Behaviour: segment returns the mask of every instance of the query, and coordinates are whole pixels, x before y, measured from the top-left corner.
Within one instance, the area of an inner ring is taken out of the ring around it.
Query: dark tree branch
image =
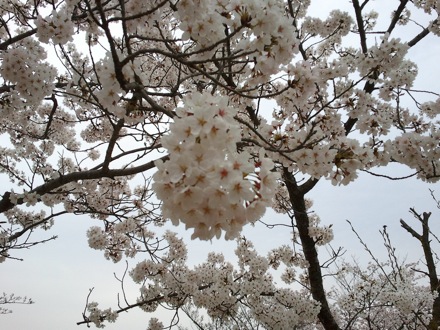
[[[122,128],[124,124],[124,119],[119,119],[115,126],[114,127],[111,138],[110,138],[106,152],[103,168],[104,171],[108,170],[109,165],[112,159],[112,155],[114,148],[115,145],[119,137],[119,133]]]
[[[402,227],[406,230],[421,243],[423,250],[429,277],[431,291],[440,294],[440,284],[437,273],[434,259],[432,249],[430,245],[430,236],[429,219],[432,213],[424,212],[423,214],[419,214],[414,208],[410,208],[410,211],[416,219],[420,221],[422,225],[422,232],[421,234],[417,232],[402,219],[400,221]],[[432,318],[428,326],[428,329],[433,330],[437,330],[440,324],[440,296],[438,296],[434,301],[432,309]]]
[[[155,161],[151,161],[141,165],[127,168],[113,169],[102,169],[85,171],[73,172],[65,175],[61,175],[57,178],[49,181],[41,185],[30,191],[32,193],[36,193],[41,196],[46,194],[71,182],[75,182],[83,180],[91,180],[105,177],[112,178],[137,174],[151,169],[155,167]],[[0,201],[0,214],[11,209],[15,206],[10,200],[11,193],[9,191],[4,193],[3,197]],[[24,203],[23,198],[19,198],[16,205],[20,205]],[[169,156],[167,155],[160,158],[162,160],[166,160]]]
[[[34,35],[37,31],[37,29],[35,28],[31,30],[30,30],[11,38],[4,42],[0,44],[0,50],[4,50],[3,51],[7,50],[7,47],[30,36]]]
[[[408,2],[408,0],[401,0],[399,5],[396,11],[395,11],[389,26],[387,30],[388,33],[391,33],[394,29],[396,25],[400,18],[400,17]]]
[[[358,0],[353,0],[352,3],[354,8],[356,20],[357,25],[360,38],[361,49],[362,49],[363,54],[367,54],[368,50],[366,39],[366,33],[364,25],[364,20],[362,16],[362,9],[360,5]]]
[[[309,234],[309,227],[310,223],[305,204],[305,194],[297,184],[296,180],[287,168],[283,168],[283,176],[293,209],[297,227],[304,255],[308,263],[308,273],[311,293],[314,300],[315,300],[321,304],[321,308],[318,317],[323,327],[327,330],[340,330],[340,328],[336,322],[330,309],[326,296],[326,294],[323,283],[323,277],[316,247],[314,239]]]
[[[429,34],[430,32],[429,28],[426,28],[411,40],[408,43],[409,46],[412,47],[415,45]],[[431,23],[433,24],[437,24],[439,23],[439,19],[437,18]]]

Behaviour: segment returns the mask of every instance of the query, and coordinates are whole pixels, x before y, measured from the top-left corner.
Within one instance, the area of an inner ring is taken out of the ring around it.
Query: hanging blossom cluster
[[[23,108],[23,99],[28,105],[37,104],[42,101],[44,97],[51,94],[54,87],[54,80],[57,73],[56,69],[51,65],[44,61],[47,57],[45,49],[34,40],[30,39],[26,39],[14,47],[0,54],[1,65],[0,70],[0,74],[3,79],[14,85],[14,89],[10,92],[12,97],[17,98],[10,100],[11,104],[17,103],[19,107]]]
[[[145,229],[138,224],[135,219],[130,217],[118,223],[114,224],[109,224],[104,230],[97,226],[93,226],[87,230],[88,245],[92,248],[98,250],[104,250],[104,256],[115,263],[120,261],[124,255],[127,257],[133,258],[141,250],[141,246],[137,242],[137,240],[141,239],[145,241],[154,239],[154,233]]]
[[[170,133],[162,138],[162,145],[171,153],[167,162],[157,162],[158,171],[154,176],[154,189],[157,195],[163,202],[163,214],[176,225],[181,221],[189,228],[195,229],[192,237],[206,240],[221,236],[223,230],[227,240],[237,236],[244,224],[258,220],[264,213],[267,206],[270,206],[275,189],[278,176],[277,172],[272,172],[274,165],[272,161],[264,156],[264,151],[260,151],[258,159],[252,159],[248,152],[237,153],[237,144],[240,140],[240,127],[234,119],[237,110],[228,105],[228,97],[213,96],[208,93],[196,93],[184,99],[184,106],[176,110],[179,116],[171,126]]]
[[[67,6],[63,6],[52,11],[51,15],[44,18],[39,14],[36,20],[35,24],[37,28],[37,36],[40,41],[44,43],[49,43],[50,39],[55,44],[64,44],[68,42],[73,40],[74,28],[74,24],[71,18],[73,13],[67,9]]]

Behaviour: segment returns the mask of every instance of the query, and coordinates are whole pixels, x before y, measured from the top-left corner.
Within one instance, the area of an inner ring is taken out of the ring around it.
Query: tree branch
[[[327,330],[340,330],[340,328],[336,322],[331,311],[326,297],[326,293],[324,288],[322,272],[314,239],[309,234],[309,229],[310,223],[305,204],[304,194],[298,186],[294,177],[287,168],[283,168],[283,176],[293,209],[300,238],[302,245],[304,256],[308,263],[308,273],[311,293],[314,300],[318,301],[321,305],[321,308],[318,317],[323,327]]]
[[[422,234],[418,233],[403,220],[400,220],[401,226],[406,230],[421,243],[423,250],[429,277],[431,291],[436,292],[440,294],[440,283],[437,275],[436,266],[434,261],[432,249],[430,245],[430,237],[429,219],[432,213],[424,212],[423,214],[419,214],[414,208],[410,208],[410,212],[412,213],[414,217],[420,221],[422,225]],[[434,301],[432,309],[432,318],[429,324],[428,329],[433,330],[437,330],[440,324],[440,296],[437,296]]]
[[[141,165],[127,168],[113,169],[104,169],[84,171],[74,172],[65,175],[61,175],[57,178],[49,181],[41,185],[30,191],[32,193],[36,193],[41,196],[46,194],[55,189],[59,188],[68,183],[84,180],[91,180],[106,177],[112,178],[137,174],[151,169],[155,167],[155,161],[151,161]],[[0,201],[0,213],[6,212],[16,206],[10,200],[11,193],[9,191],[4,193],[3,197]],[[17,200],[17,205],[20,205],[24,203],[23,197]],[[162,160],[168,159],[168,155],[159,158]]]
[[[425,28],[425,29],[411,40],[408,43],[409,47],[413,47],[415,45],[429,34],[430,32],[429,28]],[[439,23],[439,19],[437,18],[430,24],[437,24]]]
[[[34,29],[27,31],[9,39],[6,41],[0,44],[0,50],[5,51],[9,45],[11,45],[28,37],[34,35],[37,31],[37,29],[35,27]]]

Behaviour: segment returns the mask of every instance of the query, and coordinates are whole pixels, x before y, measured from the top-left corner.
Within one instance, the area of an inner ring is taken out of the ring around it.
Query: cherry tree
[[[104,252],[105,257],[113,261],[145,256],[128,274],[140,288],[139,298],[115,309],[103,308],[89,299],[81,323],[99,326],[116,321],[120,313],[138,307],[152,314],[161,305],[175,311],[176,317],[167,325],[152,317],[149,329],[168,328],[178,323],[178,315],[192,308],[203,309],[217,322],[240,328],[245,317],[268,328],[337,329],[354,327],[369,329],[386,328],[396,314],[402,321],[400,328],[438,327],[440,314],[434,263],[428,260],[430,287],[417,282],[419,273],[392,263],[389,272],[378,262],[365,271],[353,264],[340,271],[340,283],[346,283],[339,292],[325,290],[318,246],[326,245],[333,239],[332,227],[320,225],[319,217],[310,212],[311,201],[305,197],[321,180],[329,180],[335,185],[345,185],[355,180],[359,172],[398,163],[408,167],[409,175],[431,183],[440,179],[439,125],[440,100],[435,91],[420,91],[414,84],[418,68],[407,53],[422,44],[427,35],[440,35],[440,2],[424,0],[392,1],[396,8],[384,19],[375,10],[375,1],[347,1],[346,11],[334,10],[324,20],[309,15],[310,0],[215,0],[106,0],[25,1],[5,0],[1,4],[0,71],[1,139],[0,172],[5,183],[0,200],[0,260],[14,259],[14,250],[26,248],[55,238],[33,240],[35,230],[49,230],[57,218],[67,214],[86,215],[95,220],[87,233],[90,247]],[[154,230],[168,222],[185,225],[195,239],[237,239],[237,266],[220,254],[210,253],[205,263],[189,268],[186,243],[169,230],[159,240]],[[243,227],[260,220],[268,206],[284,214],[292,244],[277,246],[265,257],[257,253],[252,242],[239,235]],[[426,236],[406,225],[405,229],[422,242],[425,255],[432,255]],[[282,287],[275,284],[272,270],[281,269]]]

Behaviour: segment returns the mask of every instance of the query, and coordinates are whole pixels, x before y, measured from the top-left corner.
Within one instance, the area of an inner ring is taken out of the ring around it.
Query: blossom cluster
[[[162,144],[170,153],[169,160],[157,163],[158,170],[154,177],[153,187],[157,195],[163,202],[163,214],[176,225],[181,221],[189,228],[194,228],[193,238],[208,239],[221,236],[221,231],[225,231],[227,240],[236,237],[244,224],[258,220],[264,213],[266,207],[270,205],[277,182],[278,174],[272,171],[274,164],[265,156],[262,150],[254,160],[248,152],[237,152],[237,145],[240,141],[240,128],[234,118],[237,110],[229,106],[227,97],[214,96],[207,93],[199,93],[186,97],[183,101],[184,105],[176,110],[179,116],[171,126],[170,133],[162,138]]]
[[[370,263],[364,271],[357,265],[351,265],[345,262],[335,279],[343,283],[351,283],[347,288],[334,288],[333,297],[336,298],[335,311],[339,318],[341,325],[351,323],[352,327],[361,328],[367,325],[367,318],[375,321],[377,327],[383,329],[393,329],[397,319],[402,324],[415,324],[410,329],[416,329],[419,324],[428,324],[431,317],[431,306],[439,293],[430,291],[429,287],[417,283],[419,277],[414,269],[415,264],[402,265],[397,268],[390,270],[390,264],[386,262],[377,264]]]
[[[180,20],[179,29],[184,32],[182,36],[184,40],[191,39],[195,41],[195,49],[209,49],[212,44],[226,38],[225,26],[229,34],[233,34],[242,29],[245,31],[239,34],[241,38],[236,40],[237,48],[246,52],[253,52],[255,61],[251,71],[254,77],[271,75],[276,73],[280,65],[286,65],[298,51],[298,41],[295,37],[295,33],[285,13],[285,7],[281,2],[272,0],[265,1],[261,4],[251,0],[243,0],[239,3],[224,0],[215,2],[205,0],[200,1],[186,0],[177,2],[177,13]],[[198,59],[202,56],[209,58],[215,50],[197,54]]]
[[[147,330],[160,330],[164,329],[164,326],[162,322],[161,322],[156,318],[151,318],[149,322]]]
[[[150,301],[148,305],[144,307],[146,311],[154,311],[157,307],[157,301],[174,306],[178,306],[191,296],[191,303],[200,308],[205,308],[211,318],[227,320],[235,317],[238,312],[239,306],[243,300],[250,310],[251,316],[266,326],[277,324],[283,328],[309,322],[314,322],[319,311],[319,304],[312,300],[306,292],[298,293],[291,289],[280,289],[275,287],[272,276],[269,272],[268,258],[259,255],[255,250],[251,242],[243,238],[237,240],[237,248],[235,252],[239,260],[239,268],[235,269],[231,263],[220,253],[210,253],[206,261],[190,269],[184,262],[188,251],[180,249],[184,242],[168,232],[166,238],[171,250],[182,251],[175,263],[169,263],[169,253],[165,254],[163,263],[150,260],[141,262],[129,273],[137,283],[144,283],[141,301]],[[289,265],[294,265],[295,261],[287,256],[292,251],[285,247],[280,250],[281,254],[281,259]]]
[[[48,43],[51,39],[54,44],[64,44],[68,42],[73,40],[74,29],[74,25],[71,18],[73,14],[69,11],[67,6],[62,6],[57,8],[57,10],[53,10],[51,14],[44,18],[40,15],[38,15],[36,21],[35,19],[35,24],[37,28],[37,36],[41,42]]]
[[[38,104],[47,96],[51,94],[54,86],[54,82],[57,72],[53,66],[43,60],[47,58],[46,50],[34,40],[30,39],[25,39],[18,45],[0,54],[1,62],[0,73],[4,80],[14,84],[16,92],[18,92],[20,97],[25,100],[28,105]]]
[[[115,311],[109,308],[102,310],[98,308],[99,303],[94,302],[90,302],[87,306],[88,315],[87,320],[92,323],[98,328],[102,328],[106,327],[104,321],[112,323],[116,322],[117,319],[119,314]]]
[[[319,44],[313,55],[320,54],[325,56],[330,54],[329,45],[340,44],[343,37],[349,33],[353,22],[353,20],[348,13],[340,10],[334,10],[330,12],[325,20],[308,16],[305,17],[302,27],[308,34],[321,36],[325,41]]]
[[[320,221],[319,217],[315,214],[311,214],[309,217],[310,221],[310,225],[308,229],[308,230],[310,237],[314,238],[315,241],[317,245],[324,245],[329,243],[334,237],[332,227],[331,225],[319,226]]]
[[[114,72],[114,67],[111,55],[107,54],[102,60],[98,62],[96,66],[99,78],[102,82],[100,90],[96,94],[100,101],[101,106],[108,111],[120,118],[122,118],[125,116],[126,112],[120,103],[121,97],[123,91],[118,81]]]
[[[87,232],[88,243],[91,248],[105,251],[104,256],[114,262],[120,261],[124,255],[127,257],[133,258],[141,249],[138,243],[136,243],[136,239],[142,238],[146,242],[153,238],[153,233],[145,228],[141,228],[140,224],[136,222],[137,221],[130,217],[117,223],[109,223],[106,229],[104,230],[97,226],[90,227]]]
[[[235,267],[220,253],[209,253],[207,261],[191,268],[186,265],[188,253],[185,243],[168,231],[161,241],[149,228],[150,224],[181,223],[194,232],[192,237],[207,240],[217,237],[236,238],[244,225],[258,221],[269,205],[290,217],[294,244],[302,243],[288,192],[281,184],[280,170],[291,172],[283,180],[302,195],[313,179],[327,178],[335,184],[347,184],[356,178],[358,171],[397,162],[416,170],[421,179],[439,180],[440,157],[438,120],[440,101],[414,102],[419,114],[404,105],[403,98],[421,91],[412,89],[418,69],[408,58],[410,45],[425,33],[440,35],[438,19],[424,25],[428,27],[411,44],[374,30],[379,13],[367,10],[367,0],[353,16],[340,10],[330,11],[325,19],[307,17],[307,9],[312,1],[244,0],[182,0],[176,1],[134,0],[96,2],[68,0],[34,1],[4,0],[1,7],[0,78],[0,135],[7,138],[0,150],[0,174],[14,186],[0,198],[0,205],[7,221],[0,221],[0,262],[21,236],[23,247],[31,246],[27,236],[35,227],[49,229],[55,217],[66,212],[86,215],[105,224],[101,227],[93,226],[86,232],[90,248],[104,251],[104,257],[115,262],[145,253],[152,257],[138,263],[129,273],[132,280],[141,287],[136,306],[153,313],[161,303],[176,310],[189,303],[206,310],[210,317],[226,321],[236,318],[242,305],[249,310],[250,316],[268,328],[305,328],[306,323],[315,328],[320,305],[310,297],[312,261],[286,244],[269,252],[267,257],[258,254],[249,240],[239,238],[236,252],[239,267]],[[377,276],[368,284],[369,273],[362,273],[348,293],[335,298],[335,316],[342,320],[359,314],[358,328],[362,328],[368,312],[386,320],[384,310],[397,319],[416,313],[426,322],[435,295],[413,282],[414,274],[403,273],[387,277]],[[308,213],[307,233],[313,240],[312,249],[332,241],[332,226],[320,226],[318,216]],[[87,320],[102,328],[104,320],[115,322],[118,312],[89,303]],[[407,2],[427,13],[440,12],[440,0],[416,0]],[[342,45],[353,28],[361,41],[361,49]],[[45,49],[54,46],[60,63],[48,63]],[[409,24],[415,16],[405,9],[398,19],[398,24]],[[153,158],[165,150],[170,154],[155,162],[158,168],[152,180]],[[292,287],[277,287],[272,270],[280,270],[282,283]],[[148,326],[151,330],[165,327],[154,317]],[[378,304],[365,313],[365,303],[372,298]],[[72,42],[75,32],[86,43]],[[132,182],[144,178],[143,182],[133,190]],[[295,282],[307,289],[293,291]],[[355,26],[355,19],[367,32]],[[275,109],[267,112],[273,100]],[[148,184],[154,179],[153,190]]]
[[[418,177],[424,180],[436,179],[437,175],[437,170],[440,164],[440,153],[439,146],[440,132],[434,129],[430,129],[429,136],[418,135],[413,133],[405,133],[397,137],[393,142],[389,141],[386,142],[385,147],[394,159],[405,165],[418,171]]]
[[[343,133],[340,116],[329,111],[328,115],[319,116],[319,121],[323,128],[317,131],[315,123],[305,124],[299,124],[297,118],[287,118],[284,120],[275,121],[269,124],[262,121],[263,132],[271,143],[276,146],[279,151],[288,150],[289,156],[285,157],[284,153],[276,152],[269,153],[273,159],[278,161],[292,171],[300,171],[314,178],[326,177],[331,180],[333,184],[347,184],[357,178],[357,170],[370,167],[376,159],[373,151],[371,147],[368,143],[360,144],[358,140],[346,137]],[[333,134],[332,139],[323,140],[328,134]]]
[[[439,98],[435,101],[430,101],[426,102],[421,105],[421,113],[429,117],[430,118],[434,119],[435,117],[440,115],[440,98]]]
[[[413,2],[416,7],[421,8],[427,13],[431,13],[434,10],[438,12],[439,10],[440,12],[440,5],[438,0],[414,0]]]

